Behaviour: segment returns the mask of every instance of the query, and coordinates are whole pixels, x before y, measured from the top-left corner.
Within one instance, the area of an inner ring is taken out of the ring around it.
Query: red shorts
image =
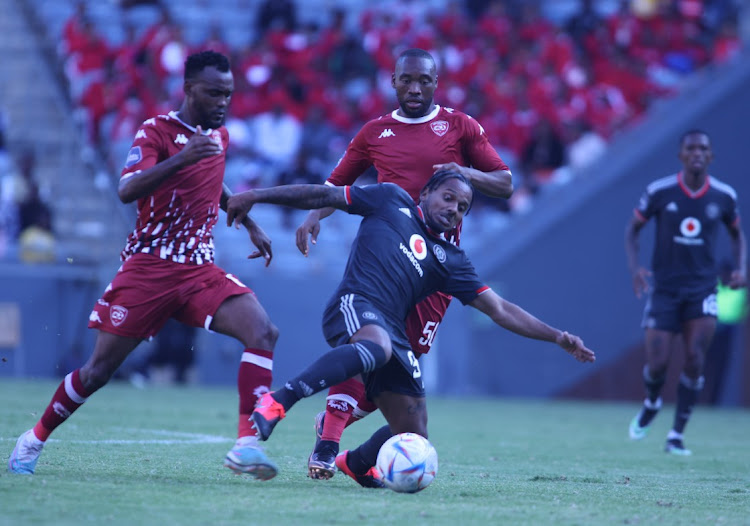
[[[436,335],[437,329],[445,314],[452,298],[451,296],[437,292],[417,304],[408,315],[406,321],[406,333],[412,350],[417,354],[426,354],[430,349]]]
[[[253,292],[235,277],[214,264],[192,265],[176,263],[153,255],[139,253],[131,256],[125,261],[90,314],[88,327],[98,329],[121,336],[149,339],[156,335],[170,317],[191,326],[209,328],[213,316],[220,305],[229,297]]]

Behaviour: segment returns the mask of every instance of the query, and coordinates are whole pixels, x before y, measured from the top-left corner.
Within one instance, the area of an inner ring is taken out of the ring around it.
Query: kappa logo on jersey
[[[433,246],[433,251],[435,256],[440,263],[444,263],[446,260],[446,254],[444,250],[441,246],[437,244]]]
[[[676,203],[672,201],[666,206],[666,210],[670,212],[678,212],[678,207]]]
[[[398,209],[400,211],[408,217],[411,218],[412,216],[410,209],[403,207]]]
[[[221,134],[218,130],[214,130],[211,134],[211,137],[214,142],[219,146],[220,150],[223,150],[223,146],[222,141]]]
[[[135,137],[136,141],[138,139],[146,139],[147,137],[145,130],[141,129],[136,133]]]
[[[128,313],[128,309],[118,305],[113,305],[110,309],[110,317],[111,321],[114,326],[120,326],[124,322],[127,317]]]
[[[427,249],[425,240],[421,235],[417,234],[413,234],[409,241],[409,246],[411,250],[414,255],[418,260],[422,260],[426,257],[427,253]]]
[[[156,119],[154,118],[150,118],[143,122],[144,125],[152,125],[152,126],[156,125]]]
[[[395,134],[390,128],[386,128],[386,129],[382,131],[378,138],[382,138],[393,137],[395,136]]]
[[[690,238],[693,238],[699,235],[701,231],[701,224],[699,220],[695,218],[691,217],[687,217],[681,222],[680,226],[680,230],[683,236]]]
[[[179,144],[183,144],[181,145],[187,144],[188,140],[186,136],[184,134],[180,133],[181,134],[178,134],[174,140],[174,143]]]
[[[445,135],[449,128],[449,122],[442,120],[439,121],[431,122],[430,126],[431,130],[437,135],[441,137]]]
[[[102,321],[97,311],[95,310],[90,313],[89,320],[91,322],[102,323]]]
[[[133,146],[130,150],[127,156],[126,161],[125,167],[128,168],[136,164],[142,160],[142,151],[140,146]]]

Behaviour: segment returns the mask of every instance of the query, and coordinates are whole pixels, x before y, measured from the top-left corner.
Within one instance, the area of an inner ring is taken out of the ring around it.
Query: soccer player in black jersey
[[[443,233],[455,227],[472,205],[473,190],[467,179],[456,171],[439,171],[431,178],[421,192],[419,205],[398,185],[387,183],[358,187],[353,186],[297,185],[247,191],[232,197],[228,203],[228,224],[244,218],[254,203],[271,203],[310,209],[332,207],[363,216],[341,283],[326,308],[323,318],[324,336],[333,348],[279,390],[264,395],[251,417],[263,441],[269,437],[274,427],[297,401],[359,374],[363,375],[368,395],[381,411],[388,423],[356,450],[343,452],[336,459],[336,466],[363,486],[380,486],[373,467],[381,445],[393,434],[411,431],[427,437],[427,417],[421,371],[405,334],[405,317],[418,301],[437,291],[442,291],[483,312],[499,325],[523,336],[556,343],[581,362],[594,362],[595,356],[578,337],[551,327],[514,304],[503,299],[479,280],[472,264],[462,250],[444,238]]]
[[[627,259],[637,298],[648,292],[643,321],[645,332],[646,363],[642,373],[647,394],[642,409],[630,423],[629,434],[633,440],[643,439],[662,404],[660,393],[664,383],[673,345],[679,337],[685,352],[685,361],[678,388],[676,408],[673,425],[667,436],[665,451],[677,455],[689,456],[692,452],[683,445],[683,433],[704,382],[703,373],[705,356],[714,334],[717,314],[716,293],[718,271],[715,256],[716,237],[721,224],[725,225],[731,237],[734,256],[730,286],[734,288],[745,287],[747,282],[746,240],[740,224],[736,193],[731,187],[707,174],[713,155],[709,136],[701,130],[690,130],[681,136],[679,150],[682,171],[657,180],[649,185],[626,228],[625,245]],[[638,264],[638,234],[651,217],[657,220],[651,272]],[[653,276],[653,288],[648,282]]]

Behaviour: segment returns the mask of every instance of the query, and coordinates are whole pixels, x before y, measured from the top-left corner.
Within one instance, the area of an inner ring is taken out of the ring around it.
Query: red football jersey
[[[151,194],[137,200],[138,215],[135,228],[129,236],[122,254],[123,260],[133,253],[151,253],[161,258],[180,263],[201,264],[214,261],[214,248],[212,230],[218,219],[227,148],[229,139],[227,130],[223,126],[217,129],[203,131],[222,146],[222,153],[202,160],[179,171],[167,179]],[[180,120],[174,111],[145,121],[138,130],[120,177],[127,177],[146,169],[179,153],[197,129]]]
[[[378,173],[378,182],[392,182],[406,190],[416,202],[423,187],[433,174],[433,165],[454,162],[462,166],[469,166],[485,172],[508,169],[488,140],[481,125],[469,115],[453,109],[438,106],[429,114],[420,118],[408,118],[399,116],[396,111],[366,123],[353,139],[329,178],[328,183],[336,186],[351,185],[369,166],[374,165]]]

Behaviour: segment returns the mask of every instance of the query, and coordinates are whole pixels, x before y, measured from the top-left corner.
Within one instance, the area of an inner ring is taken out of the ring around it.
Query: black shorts
[[[393,353],[391,359],[382,367],[364,376],[368,398],[372,399],[382,392],[388,391],[415,397],[425,397],[424,386],[418,361],[410,347],[405,332],[404,322],[398,323],[385,317],[367,298],[353,294],[347,294],[340,297],[337,302],[330,302],[323,316],[323,334],[330,346],[334,347],[348,343],[351,337],[364,325],[373,324],[381,326],[390,336]]]
[[[677,333],[682,331],[682,324],[686,321],[706,317],[717,317],[716,287],[697,291],[684,291],[680,292],[668,291],[655,288],[649,296],[644,311],[642,326],[646,328],[650,328]]]

